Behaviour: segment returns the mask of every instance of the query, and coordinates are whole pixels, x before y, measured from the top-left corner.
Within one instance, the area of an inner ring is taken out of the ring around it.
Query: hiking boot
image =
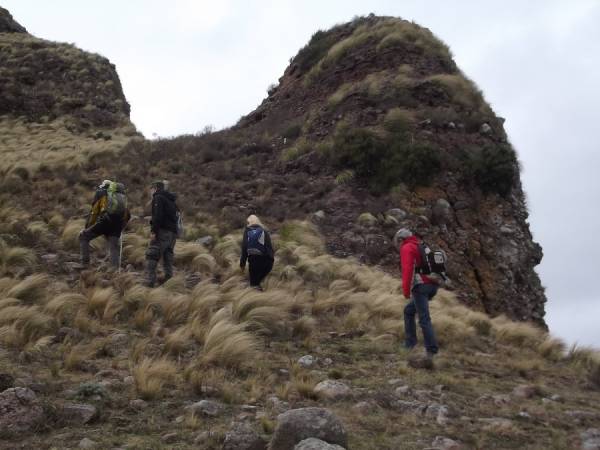
[[[408,365],[413,368],[420,369],[426,369],[431,370],[434,368],[434,364],[433,360],[434,354],[429,352],[424,353],[426,354],[413,354],[409,355],[408,360]]]
[[[262,292],[265,290],[259,285],[257,286],[250,286],[254,289],[258,291]]]

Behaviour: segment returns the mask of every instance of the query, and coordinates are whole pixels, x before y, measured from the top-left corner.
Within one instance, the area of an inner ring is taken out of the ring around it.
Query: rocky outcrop
[[[40,425],[44,418],[44,412],[41,403],[33,391],[27,388],[22,388],[18,387],[4,390],[0,395],[0,430],[9,433],[16,433],[27,432],[33,430]]]
[[[27,32],[25,28],[15,21],[9,11],[1,7],[0,8],[0,33],[25,33]]]

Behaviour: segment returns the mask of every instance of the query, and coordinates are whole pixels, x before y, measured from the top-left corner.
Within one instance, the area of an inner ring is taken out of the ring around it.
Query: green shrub
[[[293,62],[298,65],[301,72],[305,72],[315,65],[320,60],[325,56],[331,47],[335,44],[336,40],[335,34],[330,31],[325,31],[319,30],[313,34],[308,44],[300,50],[294,59]]]
[[[334,134],[333,145],[329,155],[332,164],[341,168],[353,171],[356,176],[367,181],[372,191],[379,192],[388,191],[391,187],[400,183],[404,183],[411,187],[421,186],[430,184],[434,176],[441,170],[442,162],[438,150],[426,144],[414,144],[409,142],[407,128],[398,120],[391,128],[399,131],[382,137],[365,128],[353,128],[345,124],[340,125]]]
[[[299,124],[294,124],[290,126],[282,133],[282,137],[289,139],[295,139],[300,136],[302,129],[301,125]]]
[[[489,146],[472,150],[467,152],[464,177],[468,180],[472,180],[484,193],[494,193],[506,197],[515,185],[518,178],[518,164],[515,152],[510,145],[498,145],[496,146]]]

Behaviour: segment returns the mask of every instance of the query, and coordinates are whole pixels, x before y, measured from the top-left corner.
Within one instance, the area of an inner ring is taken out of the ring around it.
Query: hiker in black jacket
[[[174,247],[176,243],[177,233],[177,217],[176,194],[166,191],[165,186],[163,181],[156,181],[151,184],[152,201],[151,240],[146,252],[147,268],[147,275],[146,284],[150,287],[154,287],[156,283],[156,271],[158,263],[161,257],[163,258],[164,280],[165,282],[173,276]]]
[[[244,271],[247,260],[249,263],[250,286],[258,290],[263,290],[260,285],[263,280],[272,270],[274,261],[274,253],[269,233],[255,215],[250,215],[247,219],[247,226],[244,231],[240,263],[240,268]]]

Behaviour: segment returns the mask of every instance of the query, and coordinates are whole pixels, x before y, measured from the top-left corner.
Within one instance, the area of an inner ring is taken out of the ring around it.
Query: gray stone
[[[392,208],[386,212],[386,214],[393,217],[399,221],[401,221],[405,219],[407,215],[406,211],[403,210],[399,208]]]
[[[437,436],[432,443],[431,448],[437,450],[460,450],[464,448],[462,444],[449,438],[444,437],[440,436]]]
[[[211,417],[215,417],[223,413],[224,409],[224,405],[218,402],[207,400],[202,400],[191,405],[186,407],[185,409],[193,413],[200,414]]]
[[[319,223],[323,221],[325,219],[326,215],[324,211],[320,210],[314,213],[313,212],[312,218],[314,222]]]
[[[513,389],[512,394],[515,397],[527,399],[534,397],[537,393],[539,389],[535,386],[531,385],[519,385]]]
[[[129,406],[134,409],[139,410],[147,409],[148,403],[142,399],[134,399],[129,402]]]
[[[128,335],[124,333],[118,333],[111,335],[109,339],[111,343],[112,344],[118,347],[124,347],[128,345],[129,339]]]
[[[266,450],[266,443],[250,425],[246,423],[235,422],[227,432],[225,436],[225,440],[223,446],[223,450]]]
[[[395,379],[391,379],[387,381],[388,385],[393,386],[397,385],[402,383],[404,381],[401,379],[397,378]]]
[[[216,432],[212,431],[204,431],[200,433],[194,438],[194,443],[197,444],[205,444],[210,440],[217,437],[218,436]]]
[[[581,449],[584,450],[600,450],[600,429],[594,428],[590,428],[580,433],[580,437],[582,442]]]
[[[178,433],[174,432],[170,433],[168,433],[161,436],[162,443],[163,442],[169,444],[175,443],[178,439]]]
[[[440,404],[436,403],[430,403],[427,407],[425,414],[427,418],[428,417],[435,419],[438,424],[443,425],[447,424],[448,420],[449,412],[449,408],[445,405]]]
[[[56,263],[58,259],[58,255],[56,254],[45,254],[41,256],[41,258],[44,262],[48,264],[52,264]]]
[[[95,406],[89,404],[67,403],[62,408],[62,416],[64,420],[70,424],[75,425],[81,425],[86,424],[90,422],[96,418],[98,412]]]
[[[395,391],[394,391],[396,395],[403,396],[408,395],[411,391],[410,387],[408,385],[404,385],[395,389]]]
[[[9,388],[0,393],[0,430],[12,433],[18,433],[30,431],[42,422],[44,418],[44,413],[40,402],[33,391],[27,388],[16,387],[14,388]]]
[[[331,444],[337,444],[343,447],[347,447],[347,433],[341,421],[329,410],[322,408],[302,408],[288,411],[282,414],[277,417],[277,425],[272,438],[270,446],[270,450],[289,450],[302,441],[312,437],[317,438]]]
[[[513,424],[511,420],[503,418],[497,418],[482,418],[478,419],[481,423],[485,424],[484,428],[489,429],[508,429],[512,428]]]
[[[343,399],[351,395],[352,391],[346,384],[340,381],[336,380],[326,380],[317,384],[314,389],[314,392],[318,394],[320,397],[333,400]]]
[[[483,123],[480,128],[480,132],[483,134],[490,134],[492,131],[492,129],[490,125],[486,123]]]
[[[288,410],[289,410],[289,403],[282,400],[275,396],[272,396],[268,398],[266,403],[269,408],[278,413],[282,413]]]
[[[317,359],[311,355],[305,355],[298,359],[298,361],[297,361],[300,366],[304,368],[308,368],[314,365],[315,364]]]
[[[345,450],[344,447],[334,444],[330,444],[326,442],[319,439],[314,438],[311,438],[303,440],[294,447],[294,450]]]
[[[196,242],[197,243],[204,246],[208,248],[211,248],[214,244],[214,239],[212,236],[208,235],[206,236],[204,236],[197,239]]]
[[[373,411],[376,407],[377,406],[372,403],[367,401],[363,401],[354,405],[352,408],[357,412],[364,415],[369,413]]]
[[[84,438],[79,442],[78,447],[82,449],[91,449],[96,448],[97,444],[96,442],[88,438]]]

